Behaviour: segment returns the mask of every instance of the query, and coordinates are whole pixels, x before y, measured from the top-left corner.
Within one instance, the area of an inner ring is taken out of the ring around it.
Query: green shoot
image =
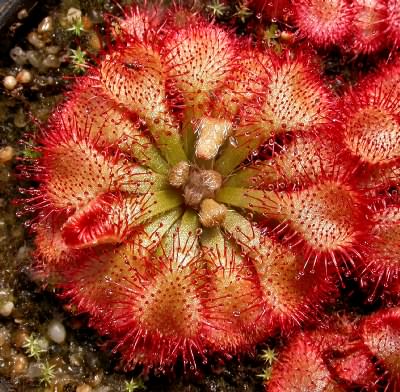
[[[22,346],[25,350],[28,356],[31,357],[36,358],[34,359],[39,360],[42,353],[46,352],[46,350],[42,347],[40,339],[31,334],[26,340],[24,344]]]
[[[131,392],[142,389],[142,390],[146,388],[145,387],[143,381],[139,378],[135,379],[131,379],[130,381],[125,381],[125,392]]]
[[[213,0],[212,3],[208,4],[206,7],[207,10],[215,17],[222,17],[226,12],[229,8],[228,6],[223,3],[219,2],[219,0]]]

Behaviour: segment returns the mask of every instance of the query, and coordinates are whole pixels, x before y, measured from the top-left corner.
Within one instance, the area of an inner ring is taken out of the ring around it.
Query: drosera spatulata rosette
[[[311,392],[322,391],[348,391],[352,390],[381,391],[398,391],[400,376],[399,346],[400,342],[400,315],[398,307],[377,310],[369,315],[353,319],[347,315],[335,316],[327,321],[323,327],[316,330],[308,330],[293,336],[273,364],[267,391],[276,392],[287,391],[298,392],[307,390]]]
[[[400,385],[400,307],[395,307],[387,309],[382,309],[364,318],[361,323],[360,328],[360,333],[365,344],[376,359],[377,365],[383,369],[383,383],[388,391],[397,391]]]
[[[348,0],[295,0],[293,6],[295,23],[299,30],[301,36],[305,37],[318,46],[327,48],[333,45],[343,45],[349,37],[354,16],[355,11]]]
[[[296,35],[300,40],[304,39],[318,48],[331,49],[335,47],[343,52],[357,56],[372,55],[386,51],[394,53],[400,48],[400,5],[399,0],[294,0],[283,2],[279,0],[267,1],[258,0],[251,3],[259,11],[265,19],[274,22],[278,20],[287,23],[282,24],[283,28],[297,29]]]
[[[318,319],[324,304],[338,297],[337,281],[360,265],[365,242],[371,234],[372,223],[366,218],[371,203],[370,192],[359,186],[358,171],[364,150],[348,148],[341,104],[323,79],[318,58],[307,50],[288,51],[279,56],[226,29],[197,16],[177,22],[170,13],[163,20],[148,11],[129,7],[125,19],[114,19],[112,26],[115,42],[102,54],[86,76],[80,77],[37,138],[39,158],[25,167],[31,178],[39,183],[38,188],[24,190],[26,212],[36,211],[30,226],[36,234],[36,270],[60,290],[62,297],[79,311],[89,314],[90,324],[114,343],[114,350],[120,352],[127,370],[140,363],[146,370],[155,367],[166,370],[182,360],[185,369],[193,370],[214,352],[225,356],[253,350],[256,344],[278,331],[286,333]]]

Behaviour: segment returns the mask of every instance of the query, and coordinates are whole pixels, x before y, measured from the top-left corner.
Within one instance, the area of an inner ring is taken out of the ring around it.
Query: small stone
[[[38,33],[40,34],[52,32],[54,29],[54,24],[53,19],[51,16],[47,16],[41,21],[38,27]]]
[[[46,53],[55,55],[55,54],[59,53],[60,49],[60,47],[56,45],[50,45],[45,48]]]
[[[76,8],[72,7],[70,8],[69,8],[67,12],[66,19],[68,24],[71,25],[77,20],[81,19],[82,15],[82,11]]]
[[[102,44],[101,39],[96,31],[90,31],[87,39],[89,48],[94,51],[98,51],[102,48]]]
[[[29,361],[28,360],[26,356],[22,354],[18,354],[13,357],[13,364],[12,373],[16,375],[20,375],[25,374],[28,368]]]
[[[10,50],[10,56],[15,63],[19,65],[21,65],[25,64],[27,60],[27,56],[25,51],[20,47],[18,46],[16,46]]]
[[[30,247],[26,245],[22,245],[18,250],[16,256],[16,260],[19,262],[21,262],[27,259],[30,255],[31,251],[32,251]]]
[[[99,371],[92,377],[91,382],[92,386],[97,387],[100,385],[104,377],[104,376],[102,372],[103,371]]]
[[[72,366],[81,367],[82,367],[84,360],[81,353],[77,352],[79,353],[74,353],[69,356],[69,361]]]
[[[0,163],[3,164],[10,162],[13,159],[15,152],[12,146],[7,146],[0,149]]]
[[[9,90],[13,90],[16,86],[17,85],[17,81],[15,77],[11,75],[7,75],[9,76],[4,77],[3,82],[4,87]]]
[[[20,20],[22,20],[26,18],[29,14],[27,10],[27,9],[24,8],[22,9],[18,12],[17,17]]]
[[[60,344],[64,342],[66,337],[66,331],[64,326],[60,321],[56,320],[52,320],[49,324],[48,327],[47,332],[50,339],[56,343]]]
[[[40,68],[42,64],[42,59],[39,53],[33,50],[28,50],[26,53],[27,59],[30,64],[34,67],[36,68]]]
[[[79,385],[76,389],[76,392],[91,392],[93,389],[87,384],[83,384]]]
[[[43,66],[47,68],[58,68],[61,64],[61,63],[60,59],[56,56],[52,54],[48,54],[44,59],[42,63]]]
[[[43,372],[43,366],[41,363],[37,362],[31,362],[28,367],[27,373],[27,377],[33,379],[41,377]]]
[[[16,348],[21,348],[26,342],[29,337],[29,334],[25,329],[21,328],[17,330],[17,331],[13,337],[13,343]]]
[[[14,308],[14,303],[11,301],[5,301],[5,302],[0,304],[0,315],[4,317],[6,317],[10,316]]]
[[[20,108],[17,112],[14,118],[14,125],[19,128],[23,128],[24,127],[27,125],[27,121],[23,108]]]
[[[32,80],[32,73],[29,71],[25,69],[23,69],[17,74],[16,78],[19,83],[26,84],[31,82]]]
[[[45,46],[45,42],[44,42],[40,39],[38,34],[35,32],[30,32],[27,38],[29,43],[30,43],[37,49],[41,49]]]

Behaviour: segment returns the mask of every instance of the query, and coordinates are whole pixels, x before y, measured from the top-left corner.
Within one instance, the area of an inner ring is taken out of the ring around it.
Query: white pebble
[[[28,367],[26,374],[27,377],[33,379],[41,377],[43,373],[43,368],[41,363],[37,362],[31,362]]]
[[[61,62],[59,58],[54,55],[50,54],[44,58],[44,59],[42,63],[43,66],[47,68],[58,68],[61,64]]]
[[[25,69],[23,69],[17,74],[16,78],[19,83],[26,84],[31,82],[32,80],[32,76],[31,72]]]
[[[73,7],[72,7],[68,9],[66,17],[67,21],[68,24],[71,25],[78,20],[80,20],[82,16],[82,14],[81,10]]]
[[[4,164],[10,162],[13,158],[15,154],[14,148],[10,146],[6,146],[0,149],[0,164]]]
[[[32,66],[36,68],[37,68],[41,67],[42,63],[42,59],[39,53],[33,50],[28,50],[26,53],[27,59]]]
[[[26,63],[27,59],[26,53],[25,52],[21,47],[17,46],[16,46],[10,50],[10,56],[14,62],[15,62],[20,65],[22,65]]]
[[[30,32],[27,37],[28,41],[37,49],[41,49],[45,46],[45,42],[44,42],[40,39],[38,34],[35,32]]]
[[[14,303],[11,301],[6,301],[0,305],[0,315],[4,317],[9,317],[12,312],[14,308]]]
[[[49,324],[47,329],[49,338],[56,343],[60,344],[63,343],[66,337],[66,332],[65,328],[61,322],[57,320],[52,320]]]
[[[24,19],[29,15],[27,10],[24,8],[20,10],[17,15],[17,18],[20,20]]]
[[[83,384],[79,385],[76,389],[76,392],[91,392],[92,390],[91,386],[87,384]]]
[[[41,34],[45,33],[52,32],[54,28],[54,24],[53,20],[51,16],[47,16],[41,21],[38,27],[38,33]]]
[[[7,75],[9,76],[4,77],[3,82],[4,87],[9,90],[13,90],[16,86],[17,85],[17,81],[15,77],[11,75]]]

